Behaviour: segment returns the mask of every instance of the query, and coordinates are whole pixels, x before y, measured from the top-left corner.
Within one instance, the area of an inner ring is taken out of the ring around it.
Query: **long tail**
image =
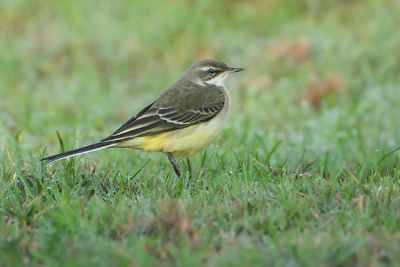
[[[116,144],[114,143],[104,142],[100,142],[98,143],[97,143],[86,146],[76,149],[62,153],[53,155],[48,157],[43,158],[39,161],[44,161],[45,163],[49,163],[51,162],[60,160],[79,155],[84,154],[109,147],[113,146]]]

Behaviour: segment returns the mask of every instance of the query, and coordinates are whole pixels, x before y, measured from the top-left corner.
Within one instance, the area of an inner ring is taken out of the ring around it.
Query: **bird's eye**
[[[215,69],[210,67],[208,70],[208,74],[213,75],[215,75],[216,71]]]

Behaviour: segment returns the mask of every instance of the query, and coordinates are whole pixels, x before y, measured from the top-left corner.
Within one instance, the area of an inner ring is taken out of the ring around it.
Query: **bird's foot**
[[[172,166],[174,170],[176,175],[179,177],[181,177],[181,169],[179,165],[176,161],[172,153],[170,152],[165,153],[167,154],[168,159]]]

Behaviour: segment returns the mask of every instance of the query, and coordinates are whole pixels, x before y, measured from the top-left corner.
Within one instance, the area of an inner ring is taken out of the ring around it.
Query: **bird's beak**
[[[239,72],[245,70],[242,68],[230,68],[227,70],[231,73],[234,73]]]

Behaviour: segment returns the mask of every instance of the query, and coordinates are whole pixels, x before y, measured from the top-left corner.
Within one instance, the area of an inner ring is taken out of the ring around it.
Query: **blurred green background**
[[[247,71],[227,82],[234,100],[233,118],[230,123],[236,132],[252,129],[241,142],[253,142],[255,135],[269,143],[284,139],[290,150],[300,152],[305,146],[317,152],[335,149],[343,157],[358,158],[360,147],[371,150],[397,146],[400,132],[396,123],[398,119],[399,95],[398,91],[399,73],[398,1],[172,1],[164,4],[157,1],[86,1],[82,2],[68,1],[1,1],[1,88],[2,107],[1,120],[3,131],[0,144],[4,148],[8,142],[6,134],[20,134],[24,139],[23,146],[36,156],[47,143],[51,152],[57,151],[56,130],[67,140],[68,147],[93,141],[108,134],[140,109],[176,80],[189,65],[202,58],[218,58],[232,65],[244,67]]]
[[[75,259],[76,264],[126,264],[130,262],[158,264],[185,265],[189,263],[217,266],[232,264],[294,266],[319,264],[329,266],[398,264],[400,252],[399,177],[399,152],[383,157],[400,145],[399,109],[400,105],[400,1],[359,0],[337,1],[330,0],[172,1],[100,1],[0,0],[0,107],[1,213],[4,236],[1,242],[2,260],[10,266],[17,263],[40,264]],[[108,135],[173,83],[194,61],[214,57],[246,70],[225,82],[232,95],[233,107],[227,128],[217,142],[205,152],[191,159],[193,174],[180,181],[174,178],[164,156],[125,150],[111,150],[92,154],[67,163],[55,163],[46,170],[37,161],[41,156],[59,152],[58,130],[66,150],[94,142]],[[149,216],[157,221],[164,213],[190,219],[189,227],[167,228],[162,219],[156,226],[136,218]],[[187,236],[197,249],[187,248],[185,241],[164,234],[172,229],[179,232],[199,231],[200,241]],[[132,214],[135,227],[116,239],[104,233],[127,224],[126,214]],[[243,213],[231,217],[232,213],[242,209]],[[162,231],[147,235],[154,228]]]

